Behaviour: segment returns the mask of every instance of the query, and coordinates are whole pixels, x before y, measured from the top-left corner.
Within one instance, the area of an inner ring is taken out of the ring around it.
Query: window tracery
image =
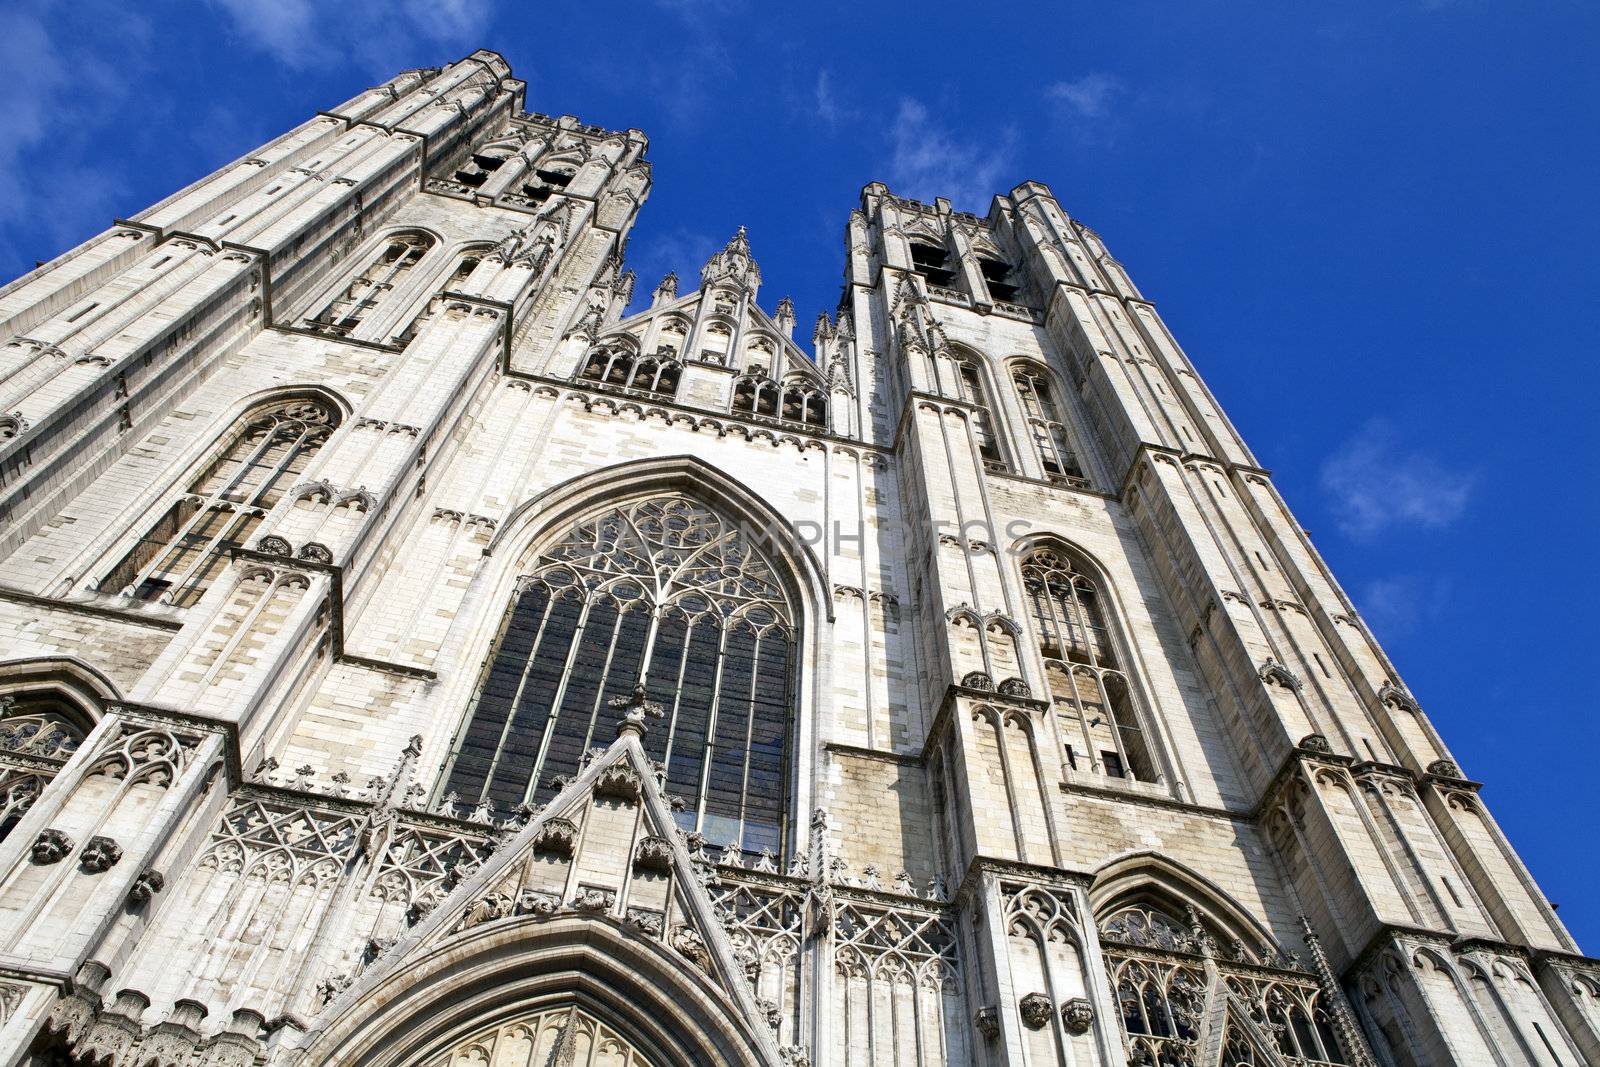
[[[659,353],[655,356],[639,357],[623,345],[615,345],[595,349],[589,354],[579,375],[581,379],[669,398],[676,395],[682,366],[675,358]]]
[[[1143,900],[1114,908],[1097,923],[1130,1064],[1198,1067],[1202,1048],[1221,1048],[1216,1067],[1256,1067],[1276,1062],[1312,1067],[1347,1063],[1323,1000],[1327,994],[1315,976],[1295,969],[1277,957],[1263,961],[1237,937],[1232,959],[1224,958],[1216,948],[1225,935],[1208,927],[1191,906],[1185,922],[1159,905]]]
[[[0,840],[4,839],[66,762],[83,743],[91,726],[77,710],[50,694],[33,693],[0,697]]]
[[[1041,368],[1030,364],[1020,364],[1013,369],[1013,380],[1027,418],[1032,436],[1047,478],[1082,488],[1089,488],[1089,483],[1071,446],[1064,421],[1056,404],[1049,377]]]
[[[1063,743],[1073,748],[1068,763],[1078,764],[1076,744],[1080,744],[1089,764],[1103,776],[1151,782],[1159,780],[1151,749],[1134,702],[1129,680],[1120,663],[1108,624],[1107,606],[1094,578],[1068,554],[1046,546],[1033,550],[1021,565],[1023,583],[1054,705],[1061,720]]]
[[[668,791],[684,799],[679,823],[715,844],[735,846],[748,853],[781,853],[788,792],[788,746],[795,673],[794,619],[775,571],[742,531],[700,504],[678,495],[648,499],[580,523],[536,561],[512,604],[444,778],[464,811],[488,802],[501,812],[550,800],[563,778],[577,773],[590,746],[610,742],[620,711],[612,703],[640,686],[666,713],[647,735],[646,750],[666,767]]]
[[[990,403],[981,370],[974,359],[957,356],[950,361],[954,373],[953,396],[974,408],[971,423],[980,454],[987,467],[1002,468],[1004,461],[993,425]]]
[[[316,314],[307,320],[307,327],[317,332],[339,337],[349,337],[378,308],[389,301],[396,290],[437,243],[430,235],[419,232],[403,232],[391,236],[377,256]]]
[[[446,294],[456,290],[467,282],[482,260],[484,249],[476,248],[463,252],[458,256],[454,267],[441,283],[437,292],[430,297],[421,309],[402,330],[391,338],[390,344],[403,348],[420,333],[423,327],[434,319],[446,301]]]
[[[803,382],[795,382],[783,385],[766,377],[757,370],[738,379],[735,385],[732,406],[734,411],[777,417],[787,421],[823,428],[827,427],[827,397],[823,392]]]
[[[329,404],[315,399],[291,398],[262,404],[241,418],[224,449],[186,488],[115,568],[98,584],[101,590],[119,592],[135,599],[186,607],[195,603],[226,566],[229,550],[246,545],[270,509],[290,489],[338,424],[338,412]]]
[[[433,1055],[423,1060],[423,1067],[528,1067],[532,1065],[559,1064],[563,1067],[654,1067],[654,1063],[616,1029],[580,1008],[569,1005],[542,1009],[478,1032],[442,1054]]]

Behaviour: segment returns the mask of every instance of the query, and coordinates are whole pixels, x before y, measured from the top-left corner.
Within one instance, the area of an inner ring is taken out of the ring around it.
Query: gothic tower
[[[493,52],[402,73],[0,289],[0,833],[0,1065],[452,1067],[782,1065],[1545,1067],[1600,1062],[1600,963],[1582,956],[1390,663],[1156,312],[1098,238],[1032,181],[996,198],[984,218],[866,188],[846,227],[845,297],[801,347],[791,302],[764,297],[751,237],[740,227],[691,288],[670,274],[635,311],[624,246],[651,182],[644,135],[524,111],[523,86]]]

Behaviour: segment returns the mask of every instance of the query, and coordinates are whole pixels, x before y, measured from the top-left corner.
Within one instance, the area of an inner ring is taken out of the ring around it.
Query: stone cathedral
[[[1571,1067],[1600,1062],[1600,962],[1582,956],[1464,773],[1158,315],[1099,239],[1035,181],[994,198],[984,218],[866,187],[846,223],[842,300],[801,342],[791,302],[771,299],[743,228],[690,280],[670,276],[636,299],[624,245],[652,183],[645,136],[524,110],[524,86],[494,52],[371,88],[0,290],[0,1065],[108,1067],[1056,1067]]]

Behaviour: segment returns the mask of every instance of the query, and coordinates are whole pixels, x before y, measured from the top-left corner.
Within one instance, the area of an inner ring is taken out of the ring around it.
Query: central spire
[[[753,294],[760,284],[760,271],[751,254],[745,226],[741,225],[725,247],[710,258],[702,270],[702,289],[719,282],[730,284],[749,291]]]

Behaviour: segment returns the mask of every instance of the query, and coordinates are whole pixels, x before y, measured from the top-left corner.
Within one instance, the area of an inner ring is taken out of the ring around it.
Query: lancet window
[[[76,708],[49,694],[29,693],[0,697],[0,841],[5,838],[64,764],[83,743],[92,724]]]
[[[617,508],[577,525],[531,567],[510,607],[444,778],[462,811],[489,805],[501,813],[550,800],[592,746],[607,745],[636,685],[665,713],[650,723],[645,749],[666,766],[668,791],[683,799],[679,822],[715,844],[780,853],[787,807],[789,740],[795,689],[795,622],[773,567],[745,533],[711,510],[683,496],[664,496]]]
[[[1088,766],[1105,777],[1157,781],[1157,770],[1109,624],[1109,603],[1088,570],[1063,551],[1044,546],[1027,555],[1021,567],[1025,593],[1067,752],[1063,754],[1069,765]]]
[[[402,347],[410,343],[426,324],[434,319],[447,299],[446,294],[463,286],[479,265],[484,254],[483,249],[479,248],[462,253],[457,259],[455,266],[445,278],[439,289],[405,327],[391,339],[390,344]]]
[[[385,304],[436,243],[431,236],[418,232],[403,232],[391,236],[376,257],[316,314],[307,321],[308,327],[318,332],[342,337],[349,336],[379,308]]]
[[[613,346],[593,350],[588,356],[579,375],[581,379],[650,393],[664,397],[675,396],[681,374],[682,365],[675,359],[662,356],[638,357],[625,347]]]
[[[1003,464],[1002,456],[993,426],[988,393],[985,387],[982,372],[974,360],[966,358],[957,358],[952,361],[954,373],[954,392],[957,397],[974,408],[972,426],[980,454],[987,465],[997,467]]]
[[[1013,381],[1028,421],[1031,433],[1047,478],[1080,487],[1088,487],[1088,482],[1071,446],[1064,421],[1054,398],[1050,378],[1043,369],[1031,364],[1019,364],[1013,370]]]
[[[99,584],[100,590],[181,607],[193,605],[225,568],[230,550],[246,545],[272,506],[290,489],[338,424],[338,412],[326,402],[298,397],[265,403],[246,413],[225,438],[220,451],[184,489],[121,562]]]

